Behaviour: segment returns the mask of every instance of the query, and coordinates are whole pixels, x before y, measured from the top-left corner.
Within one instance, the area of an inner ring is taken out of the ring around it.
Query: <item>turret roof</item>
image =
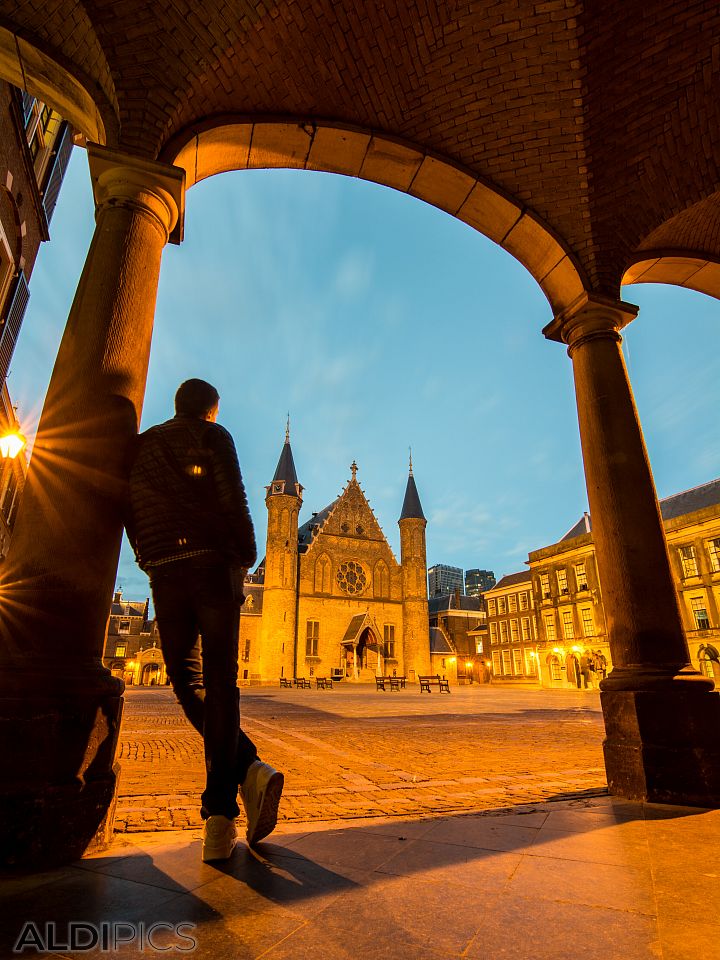
[[[401,514],[399,520],[410,519],[421,519],[425,520],[413,474],[411,469],[408,479]]]
[[[286,490],[298,483],[297,475],[290,443],[289,434],[289,420],[285,440],[281,454],[278,462],[273,481],[285,481],[286,486]]]

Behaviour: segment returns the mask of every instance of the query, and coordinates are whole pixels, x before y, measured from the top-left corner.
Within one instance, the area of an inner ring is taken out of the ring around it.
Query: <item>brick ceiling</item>
[[[550,0],[533,3],[528,0],[282,0],[202,0],[3,0],[0,23],[43,49],[83,81],[117,131],[116,147],[155,158],[172,136],[214,114],[340,123],[397,137],[470,169],[537,213],[575,254],[594,290],[616,297],[625,267],[650,235],[661,236],[667,250],[679,246],[670,221],[676,217],[684,248],[720,260],[717,199],[710,199],[720,186],[720,7],[715,0]]]

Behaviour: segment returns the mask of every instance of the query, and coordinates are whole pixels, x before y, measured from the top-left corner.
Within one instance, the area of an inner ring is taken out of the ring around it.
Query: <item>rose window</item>
[[[365,589],[367,585],[367,578],[365,572],[360,564],[354,561],[347,561],[340,564],[337,574],[337,581],[341,590],[350,595],[357,595],[362,593]]]

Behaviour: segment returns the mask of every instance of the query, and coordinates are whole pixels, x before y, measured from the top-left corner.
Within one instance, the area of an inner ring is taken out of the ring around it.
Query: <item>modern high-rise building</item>
[[[479,597],[481,593],[494,587],[496,583],[496,579],[493,571],[476,569],[470,569],[465,572],[465,595],[470,596]]]
[[[438,564],[428,568],[429,597],[451,594],[458,590],[463,594],[464,590],[463,573],[463,569],[452,566],[443,564]]]

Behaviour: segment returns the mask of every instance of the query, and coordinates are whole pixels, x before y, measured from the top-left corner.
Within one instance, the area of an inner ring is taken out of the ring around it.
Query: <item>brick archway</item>
[[[162,149],[159,159],[185,169],[187,188],[214,175],[229,171],[264,168],[304,169],[352,176],[387,186],[436,206],[493,240],[526,267],[541,287],[555,314],[566,308],[586,291],[586,281],[571,251],[542,220],[521,203],[471,171],[410,143],[371,131],[310,121],[219,117],[175,137]]]

